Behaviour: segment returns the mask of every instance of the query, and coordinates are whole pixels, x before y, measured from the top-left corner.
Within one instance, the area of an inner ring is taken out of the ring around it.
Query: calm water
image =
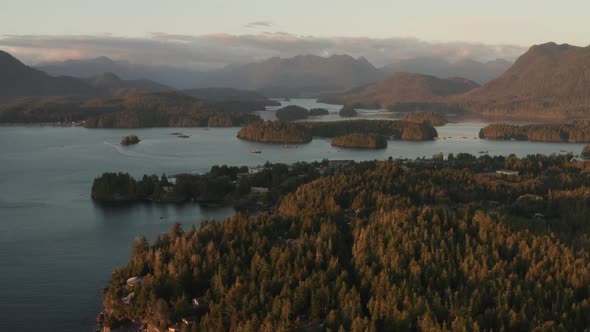
[[[113,267],[125,264],[129,256],[131,242],[136,236],[145,235],[151,240],[158,234],[169,230],[173,223],[180,222],[187,228],[205,218],[221,219],[233,214],[233,209],[202,209],[195,205],[171,206],[146,205],[106,210],[95,205],[88,197],[93,178],[105,171],[126,171],[138,176],[147,173],[205,172],[214,164],[258,165],[267,161],[276,162],[312,161],[326,158],[363,160],[384,159],[390,156],[412,158],[432,155],[439,152],[448,153],[487,151],[491,154],[515,154],[521,156],[533,153],[549,154],[564,151],[579,152],[584,145],[517,142],[498,142],[475,139],[483,123],[461,123],[438,128],[440,137],[451,137],[430,142],[390,142],[387,149],[375,151],[361,151],[332,148],[328,140],[317,139],[296,149],[287,149],[277,146],[241,141],[236,138],[237,128],[210,129],[192,129],[90,130],[82,128],[34,127],[0,127],[0,331],[92,331],[96,314],[100,309],[99,289],[105,286]],[[118,138],[129,133],[137,134],[142,140],[139,145],[127,147],[118,146]],[[296,103],[308,108],[321,106],[310,100],[292,100],[290,104]],[[332,114],[324,119],[337,119],[336,113],[339,107],[327,105]],[[365,111],[362,115],[368,118],[383,117],[376,111]],[[182,132],[192,136],[187,139],[176,138],[171,132]],[[251,149],[263,150],[261,154],[250,154]],[[264,114],[272,119],[273,111]]]

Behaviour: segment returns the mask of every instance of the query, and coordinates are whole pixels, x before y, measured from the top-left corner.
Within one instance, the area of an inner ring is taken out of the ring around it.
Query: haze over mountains
[[[335,55],[328,57],[322,57],[315,55],[301,55],[290,58],[271,58],[263,61],[231,66],[209,71],[198,71],[168,66],[162,66],[134,64],[124,61],[114,61],[106,57],[83,60],[69,60],[61,62],[43,63],[35,66],[52,75],[65,75],[83,77],[99,75],[105,72],[111,72],[125,79],[145,78],[155,80],[172,87],[182,89],[212,87],[227,87],[262,91],[269,95],[278,97],[315,94],[316,95],[328,92],[339,92],[384,78],[395,72],[409,72],[435,76],[443,78],[459,76],[472,80],[481,84],[499,76],[512,63],[500,59],[484,63],[467,59],[452,63],[442,58],[425,57],[403,60],[378,69],[362,57],[356,59],[347,55]]]
[[[0,99],[7,99],[18,97],[68,96],[83,96],[87,97],[110,96],[118,96],[140,91],[144,92],[170,90],[170,87],[146,79],[130,80],[123,80],[111,73],[106,73],[86,78],[79,78],[67,76],[51,76],[44,72],[27,66],[6,52],[0,51]]]

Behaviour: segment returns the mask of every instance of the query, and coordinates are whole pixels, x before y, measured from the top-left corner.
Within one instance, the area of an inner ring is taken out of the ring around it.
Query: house
[[[250,174],[254,174],[258,173],[266,168],[263,166],[257,166],[255,167],[250,167],[248,171]]]
[[[191,302],[194,308],[200,309],[204,309],[207,308],[207,304],[204,297],[195,297],[197,298],[193,298]]]
[[[193,316],[189,317],[186,317],[182,318],[182,323],[188,326],[192,326],[195,322],[195,317],[191,317]]]
[[[518,171],[502,169],[496,171],[496,175],[514,176],[518,176],[519,174],[519,172]]]
[[[269,192],[269,188],[263,187],[251,187],[251,192],[254,193],[267,193]]]
[[[532,222],[537,223],[545,223],[545,216],[543,214],[539,213],[535,213],[532,218]]]
[[[237,179],[240,179],[248,177],[251,173],[247,172],[243,172],[245,173],[238,173],[237,175]]]
[[[168,327],[168,331],[171,332],[180,332],[181,330],[180,324],[176,323]]]
[[[134,287],[134,286],[143,282],[143,277],[135,276],[136,277],[132,277],[128,279],[127,279],[126,283],[128,287]]]

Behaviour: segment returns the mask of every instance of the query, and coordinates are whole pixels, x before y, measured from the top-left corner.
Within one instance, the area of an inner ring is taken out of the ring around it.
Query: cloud
[[[244,25],[244,27],[249,28],[267,28],[272,26],[274,24],[270,21],[253,21],[255,22],[250,22]]]
[[[222,67],[226,65],[253,62],[272,57],[290,57],[300,54],[314,54],[324,56],[339,54],[348,54],[355,57],[363,56],[378,67],[401,60],[422,57],[437,57],[450,61],[454,61],[467,58],[484,61],[502,58],[513,60],[525,51],[524,47],[516,45],[492,45],[480,43],[460,42],[435,42],[409,38],[330,37],[300,36],[282,32],[270,32],[241,35],[224,34],[190,35],[170,34],[162,32],[155,32],[145,37],[125,37],[106,35],[52,36],[42,35],[8,35],[0,36],[0,48],[13,54],[28,64],[73,59],[92,58],[103,55],[118,60],[126,60],[132,63],[155,65],[164,65],[203,70]]]

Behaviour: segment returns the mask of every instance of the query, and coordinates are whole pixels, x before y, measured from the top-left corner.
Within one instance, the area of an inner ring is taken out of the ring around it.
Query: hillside
[[[405,72],[414,73],[439,77],[463,77],[481,84],[485,83],[500,76],[503,72],[511,66],[512,62],[502,59],[498,59],[486,62],[482,62],[470,59],[463,59],[456,62],[452,63],[442,58],[430,57],[419,57],[417,58],[401,60],[384,67],[380,70],[389,75],[399,72]]]
[[[582,331],[590,325],[588,293],[589,269],[587,207],[589,179],[583,165],[571,164],[565,156],[514,158],[464,155],[451,161],[430,162],[372,161],[346,164],[326,161],[322,169],[325,175],[307,183],[305,173],[299,182],[281,179],[277,166],[265,174],[270,183],[294,183],[296,188],[280,196],[278,205],[271,213],[239,214],[223,221],[204,221],[200,227],[184,228],[176,223],[169,233],[159,234],[151,245],[144,236],[133,241],[129,263],[112,271],[103,305],[107,314],[105,325],[113,328],[134,322],[162,331],[177,323],[186,331],[405,331]],[[517,180],[481,175],[488,168],[517,170],[521,174]],[[140,276],[141,282],[129,288],[128,279]],[[238,186],[248,188],[246,180],[237,180]],[[293,168],[306,168],[305,163],[296,163]],[[103,176],[102,183],[112,186]],[[125,195],[129,186],[121,186]],[[541,213],[542,219],[532,217]]]
[[[462,104],[467,109],[485,116],[494,117],[537,120],[542,119],[565,119],[575,117],[583,117],[588,115],[590,104],[590,47],[578,47],[564,44],[547,43],[533,46],[524,54],[503,74],[498,78],[489,82],[483,86],[453,100]]]
[[[325,98],[321,101],[338,104],[347,104],[367,108],[392,108],[400,105],[422,103],[436,103],[444,101],[444,97],[455,94],[460,94],[470,90],[478,86],[476,83],[462,78],[454,78],[442,79],[432,76],[409,73],[397,73],[393,75],[375,83],[353,89],[344,94],[334,95]]]
[[[141,92],[154,92],[158,91],[173,90],[170,87],[150,80],[144,79],[123,80],[113,73],[105,72],[105,73],[85,79],[90,85],[105,92],[110,95],[115,96],[122,96],[130,93]]]
[[[0,105],[0,123],[57,123],[61,124],[74,122],[81,123],[90,128],[132,128],[155,127],[201,127],[205,126],[218,127],[239,126],[259,119],[258,116],[242,110],[248,107],[229,107],[223,103],[207,103],[179,92],[171,91],[147,92],[128,94],[123,97],[115,98],[54,97],[36,97],[22,98]]]
[[[63,95],[91,95],[96,93],[95,89],[87,83],[78,79],[70,77],[52,77],[43,72],[25,65],[8,53],[0,51],[0,83],[0,99],[7,99],[20,96],[40,96]]]

